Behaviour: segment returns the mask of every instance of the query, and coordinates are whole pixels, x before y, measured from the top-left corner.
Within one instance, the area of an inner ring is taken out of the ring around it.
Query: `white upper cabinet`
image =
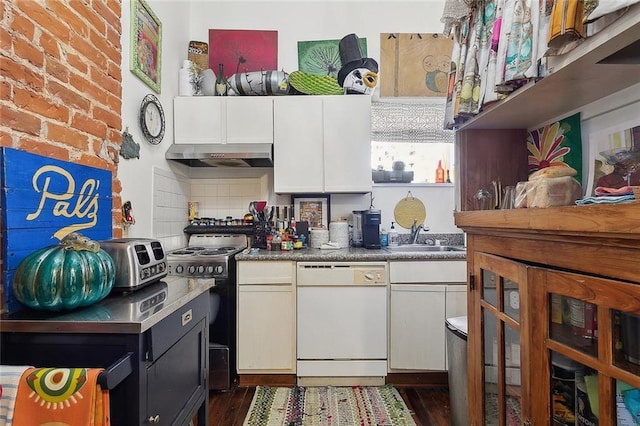
[[[230,97],[226,97],[227,108],[226,119],[226,129],[227,127],[226,139],[227,143],[273,143],[273,132],[274,128],[273,115],[273,98],[265,96],[234,96]]]
[[[226,120],[225,115],[226,111],[223,107],[223,99],[210,96],[199,96],[197,97],[178,97],[174,98],[174,142],[178,144],[192,144],[223,143],[223,137],[222,124]]]
[[[274,192],[309,193],[324,192],[323,129],[322,111],[323,107],[322,98],[303,95],[278,98],[274,105]]]
[[[333,96],[323,99],[324,128],[324,136],[325,192],[370,192],[372,188],[371,143],[371,97],[366,95],[351,95],[347,96]]]
[[[366,95],[335,96],[295,96],[279,97],[274,99],[274,189],[276,193],[363,193],[370,192],[372,187],[371,168],[371,97]]]
[[[241,97],[229,96],[225,97],[207,96],[198,96],[188,97],[174,97],[174,131],[175,143],[180,144],[273,143],[273,98],[252,96]]]

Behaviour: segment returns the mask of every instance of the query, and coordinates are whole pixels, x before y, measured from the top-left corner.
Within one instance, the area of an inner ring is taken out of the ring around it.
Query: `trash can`
[[[468,384],[467,361],[467,350],[468,320],[467,316],[449,318],[445,321],[448,369],[448,377],[450,406],[452,426],[468,426]]]

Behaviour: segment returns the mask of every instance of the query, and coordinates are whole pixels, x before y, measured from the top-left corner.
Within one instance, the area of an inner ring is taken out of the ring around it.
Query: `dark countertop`
[[[113,290],[109,296],[96,304],[88,307],[66,312],[55,312],[26,309],[1,317],[0,328],[1,332],[91,333],[139,334],[147,330],[185,305],[210,288],[214,286],[214,280],[172,277],[166,277],[162,280],[144,287],[134,292],[126,294]]]
[[[311,248],[288,251],[268,251],[264,249],[252,249],[238,254],[234,257],[237,261],[250,260],[268,261],[281,260],[304,261],[378,261],[401,260],[466,260],[466,250],[458,251],[414,252],[395,252],[387,248],[381,249],[370,249],[350,247],[343,249],[315,249]]]

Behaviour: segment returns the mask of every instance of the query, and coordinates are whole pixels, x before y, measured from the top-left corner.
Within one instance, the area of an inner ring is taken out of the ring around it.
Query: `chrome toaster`
[[[168,272],[167,269],[166,254],[160,241],[154,239],[136,238],[122,238],[99,241],[100,247],[112,257],[115,267],[115,277],[114,288],[129,289],[135,289],[140,287],[157,281],[166,276]]]

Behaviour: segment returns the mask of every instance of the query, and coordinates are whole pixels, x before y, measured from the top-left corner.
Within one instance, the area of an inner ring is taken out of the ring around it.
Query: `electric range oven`
[[[188,246],[168,253],[167,257],[168,275],[195,278],[212,278],[216,281],[210,292],[210,304],[211,308],[209,332],[209,390],[229,390],[236,376],[235,360],[236,354],[236,270],[234,255],[248,247],[248,237],[244,234],[212,233],[204,234],[190,234]]]

